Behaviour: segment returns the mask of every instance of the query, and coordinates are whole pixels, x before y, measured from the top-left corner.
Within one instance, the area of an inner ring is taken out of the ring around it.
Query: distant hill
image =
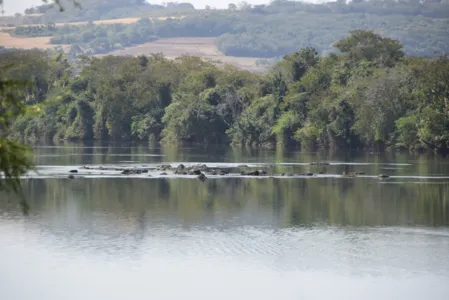
[[[77,0],[81,7],[74,6],[70,0],[63,0],[61,2],[65,11],[61,12],[58,6],[54,4],[47,4],[25,10],[25,15],[42,14],[40,21],[43,23],[50,22],[70,22],[89,21],[130,17],[137,17],[157,13],[162,13],[173,10],[182,11],[194,11],[193,5],[186,3],[169,3],[165,6],[147,3],[145,0]]]
[[[313,47],[320,53],[325,54],[337,51],[332,44],[354,30],[370,30],[387,37],[400,41],[408,55],[423,56],[441,55],[449,52],[449,0],[354,0],[348,3],[341,1],[317,4],[280,0],[273,1],[268,5],[229,5],[229,9],[223,10],[206,9],[197,11],[190,3],[168,3],[163,6],[149,4],[142,0],[81,0],[82,10],[75,7],[66,1],[64,5],[67,11],[59,12],[57,7],[46,5],[27,10],[27,14],[40,15],[42,25],[49,23],[90,22],[75,26],[42,26],[31,28],[16,28],[14,32],[15,36],[40,37],[50,37],[53,44],[62,44],[77,45],[76,49],[86,49],[88,54],[108,53],[120,49],[127,48],[164,38],[174,38],[185,37],[196,38],[213,37],[218,50],[228,56],[270,58],[281,57],[287,53],[306,47]],[[138,22],[127,24],[117,19],[132,17],[143,18]],[[98,25],[93,20],[115,19],[117,24],[110,23]],[[157,19],[153,16],[171,16],[167,19]]]

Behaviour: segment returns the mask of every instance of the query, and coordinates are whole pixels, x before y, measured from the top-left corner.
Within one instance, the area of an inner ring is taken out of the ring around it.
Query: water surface
[[[286,151],[187,148],[180,150],[148,147],[144,145],[89,145],[35,146],[36,162],[42,176],[31,176],[24,181],[24,194],[30,205],[30,214],[24,217],[15,196],[0,193],[0,299],[302,299],[449,299],[449,159],[433,156],[411,156],[404,154],[333,154]],[[203,182],[194,178],[109,176],[94,174],[70,180],[66,178],[67,171],[82,166],[130,166],[199,163],[221,167],[242,164],[264,166],[269,165],[273,173],[324,172],[330,176],[303,178],[248,178],[237,176],[210,178]],[[366,172],[366,177],[341,178],[342,172]],[[329,166],[310,166],[313,161],[327,161]],[[381,173],[388,174],[390,178],[380,181],[376,176]]]

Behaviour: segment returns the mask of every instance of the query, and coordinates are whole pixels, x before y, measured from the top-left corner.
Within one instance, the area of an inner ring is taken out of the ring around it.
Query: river
[[[4,300],[177,299],[396,299],[449,299],[449,159],[436,156],[413,156],[401,153],[370,153],[332,154],[277,150],[245,150],[229,148],[202,149],[193,147],[180,149],[150,147],[146,145],[68,144],[33,147],[38,173],[31,173],[24,179],[23,194],[31,208],[26,216],[18,204],[18,197],[4,192],[0,194],[0,299]],[[255,178],[232,173],[222,176],[210,176],[203,182],[192,176],[161,175],[158,171],[133,176],[91,171],[82,173],[81,166],[113,166],[130,167],[203,163],[217,167],[255,166],[269,170],[269,175]],[[276,176],[282,173],[302,174],[311,171],[315,176]],[[357,172],[364,175],[352,177],[341,176],[343,172]],[[80,170],[73,179],[66,178],[70,169]],[[377,178],[380,173],[390,176],[385,179]],[[311,165],[312,162],[327,162],[322,165]]]

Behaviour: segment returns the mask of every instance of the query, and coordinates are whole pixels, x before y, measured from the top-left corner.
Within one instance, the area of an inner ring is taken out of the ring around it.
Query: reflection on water
[[[91,219],[108,218],[106,229],[125,218],[128,227],[130,223],[151,222],[156,220],[187,226],[205,226],[238,227],[243,225],[266,226],[281,228],[296,226],[318,226],[322,225],[343,226],[449,226],[449,184],[434,182],[430,184],[386,184],[382,181],[365,178],[313,178],[309,179],[293,178],[267,178],[261,179],[237,178],[224,178],[203,182],[190,179],[89,179],[72,180],[56,179],[34,179],[26,181],[24,191],[31,208],[31,215],[50,217],[55,215],[59,219],[70,220],[70,227],[75,226],[75,222],[83,226],[86,218]]]
[[[333,155],[261,150],[211,149],[150,149],[144,146],[118,147],[107,146],[85,148],[77,145],[66,147],[36,147],[36,164],[41,165],[74,165],[131,163],[136,164],[157,164],[163,162],[276,163],[276,172],[315,171],[324,168],[330,173],[361,171],[371,174],[385,173],[402,178],[383,181],[370,178],[224,178],[202,182],[190,179],[147,179],[89,178],[72,180],[56,179],[32,179],[24,181],[24,193],[30,204],[30,216],[23,217],[14,196],[4,193],[0,195],[0,299],[244,299],[447,299],[449,294],[449,184],[447,179],[407,179],[407,176],[449,176],[449,160],[436,157],[413,157],[403,154],[377,155]],[[310,166],[304,162],[329,161],[336,163],[331,166]]]

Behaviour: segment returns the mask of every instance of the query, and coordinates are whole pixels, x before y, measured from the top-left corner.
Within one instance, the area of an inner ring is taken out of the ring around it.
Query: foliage
[[[0,189],[10,188],[17,190],[20,185],[20,176],[24,174],[32,165],[30,160],[28,147],[22,145],[7,138],[7,136],[10,132],[10,128],[15,119],[24,113],[24,107],[20,99],[20,91],[23,86],[20,82],[6,79],[2,76],[0,79]]]
[[[40,139],[50,138],[80,140],[151,140],[157,142],[177,144],[213,144],[230,143],[254,146],[281,145],[308,148],[350,149],[393,148],[398,147],[413,150],[432,149],[439,152],[449,152],[449,58],[444,56],[433,58],[408,57],[403,54],[401,45],[397,41],[379,36],[370,31],[354,31],[346,38],[336,43],[341,50],[340,54],[320,56],[314,48],[308,47],[284,56],[268,74],[253,74],[228,66],[220,67],[197,57],[185,56],[172,61],[160,56],[86,58],[76,67],[79,71],[75,77],[64,56],[34,51],[0,53],[1,61],[10,62],[17,67],[10,70],[11,77],[23,73],[23,79],[34,80],[34,88],[24,90],[31,100],[25,102],[29,111],[41,110],[42,114],[29,114],[18,119],[14,124],[13,136]]]
[[[0,68],[2,72],[0,75],[0,189],[7,189],[11,188],[17,192],[20,186],[20,177],[33,167],[30,158],[30,152],[28,147],[9,139],[11,132],[11,125],[18,117],[25,114],[26,110],[25,105],[30,102],[33,103],[39,102],[45,97],[45,89],[48,91],[52,85],[57,87],[57,82],[65,85],[67,77],[63,76],[65,69],[68,67],[66,59],[65,64],[61,64],[62,68],[54,68],[53,61],[46,59],[41,59],[40,53],[34,52],[24,53],[13,51],[0,51],[5,54],[0,62]],[[28,207],[26,200],[22,199],[21,204],[24,212],[27,213]],[[64,11],[60,0],[51,1],[58,6],[60,11]],[[80,4],[75,0],[71,0],[76,7]],[[0,0],[0,7],[3,7],[4,0]],[[55,61],[59,63],[60,54]],[[53,68],[54,72],[46,72]],[[23,77],[29,77],[24,80]],[[32,84],[25,84],[28,82]]]
[[[449,3],[442,1],[380,1],[376,0],[343,2],[342,1],[317,4],[282,0],[274,1],[269,5],[259,5],[252,7],[247,4],[238,9],[231,5],[228,10],[195,10],[187,3],[169,3],[165,6],[151,5],[142,1],[133,1],[117,0],[111,1],[83,0],[81,10],[70,6],[62,13],[54,13],[55,9],[46,10],[40,22],[43,26],[18,27],[14,30],[16,35],[32,36],[53,36],[52,40],[53,44],[71,44],[74,52],[86,54],[106,53],[120,48],[152,41],[159,38],[176,37],[216,37],[215,43],[220,51],[229,56],[256,57],[267,58],[280,57],[303,48],[312,47],[320,54],[326,54],[351,47],[353,56],[363,56],[370,61],[375,59],[375,64],[390,64],[396,57],[384,57],[380,51],[377,58],[371,58],[372,51],[381,45],[393,56],[401,56],[404,51],[407,55],[422,56],[434,56],[449,52]],[[137,24],[82,25],[76,26],[53,27],[54,22],[89,21],[124,17],[142,17]],[[359,39],[375,38],[379,34],[386,37],[372,44],[373,49],[357,49],[353,47]],[[342,40],[340,44],[334,42],[345,37],[351,32],[362,33],[366,31],[375,31],[358,36],[354,34],[352,40]],[[171,17],[163,21],[147,17],[159,15]],[[404,48],[399,49],[401,43]]]

